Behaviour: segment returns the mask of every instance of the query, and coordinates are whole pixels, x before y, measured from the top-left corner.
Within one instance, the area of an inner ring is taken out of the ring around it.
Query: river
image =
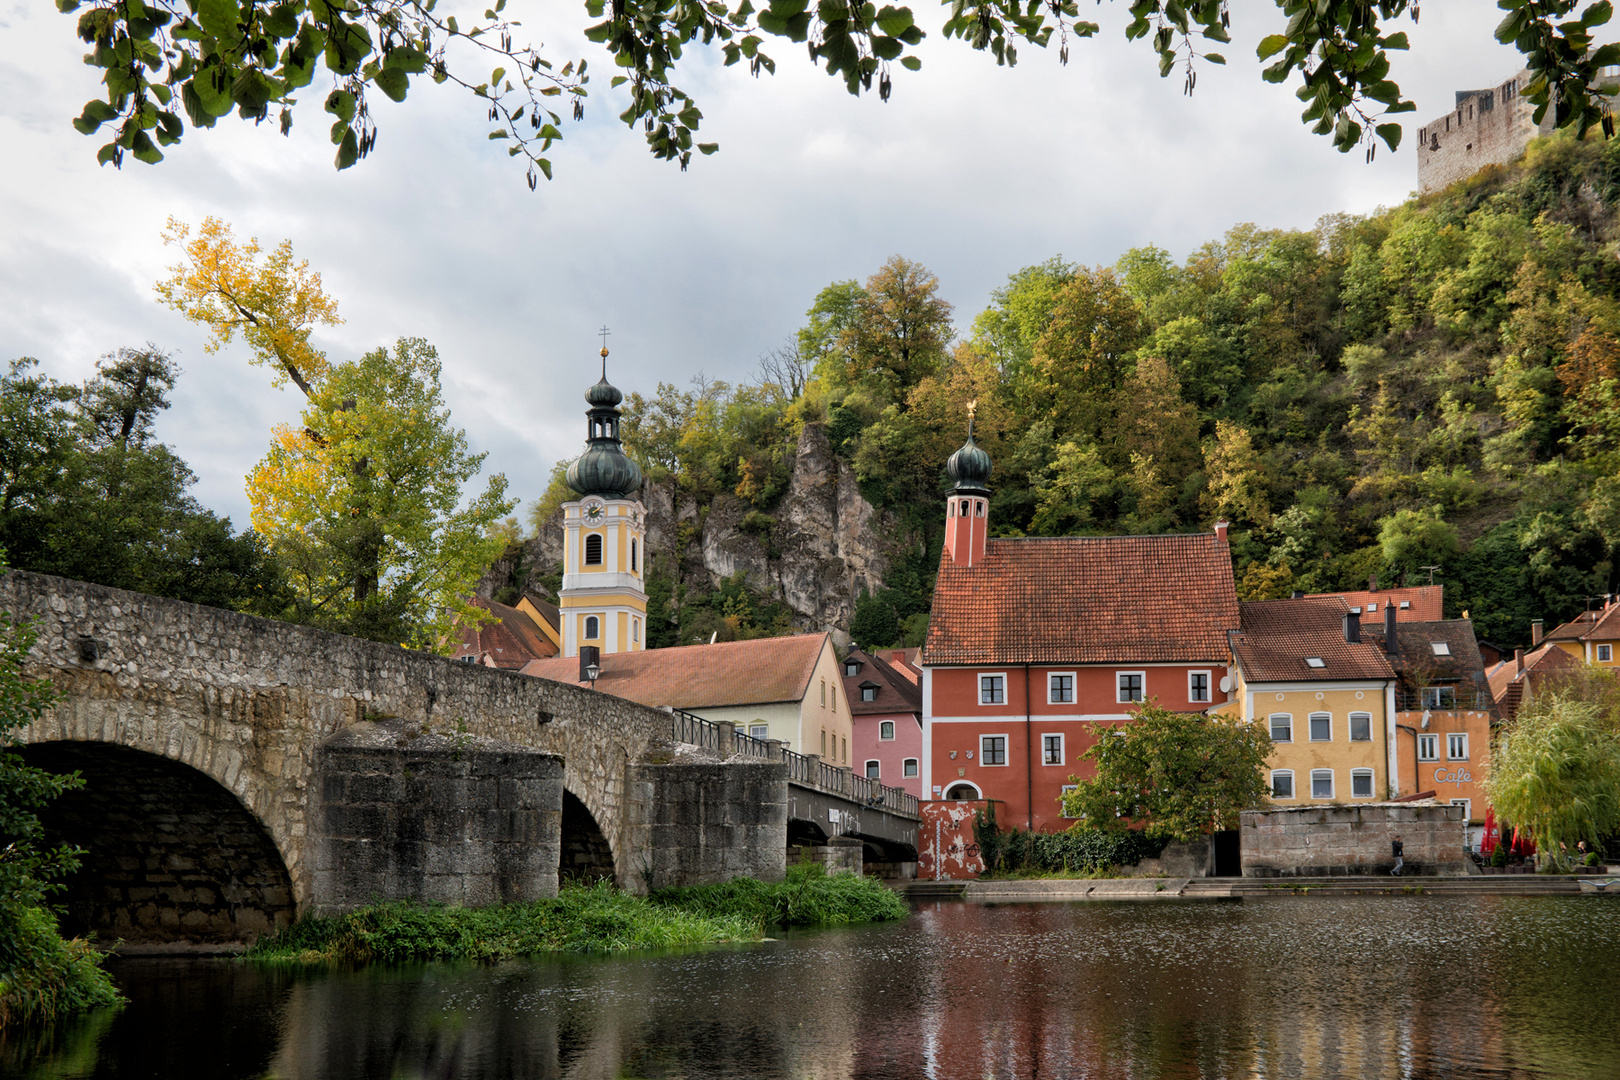
[[[791,934],[758,944],[632,956],[547,958],[488,966],[429,964],[344,971],[270,969],[233,961],[121,960],[111,968],[131,1000],[125,1008],[79,1019],[48,1034],[0,1043],[0,1075],[37,1078],[277,1078],[281,1080],[615,1078],[1117,1078],[1550,1077],[1573,1080],[1620,1077],[1620,899],[1604,897],[1286,897],[1233,901],[1181,900],[990,906],[927,903],[905,922]]]

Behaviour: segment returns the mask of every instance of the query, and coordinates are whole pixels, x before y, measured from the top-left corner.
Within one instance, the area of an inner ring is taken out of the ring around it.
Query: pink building
[[[840,664],[853,727],[853,766],[857,773],[891,786],[900,787],[919,798],[924,798],[921,773],[922,737],[920,672],[908,664],[901,650],[884,650],[877,656],[856,648]]]

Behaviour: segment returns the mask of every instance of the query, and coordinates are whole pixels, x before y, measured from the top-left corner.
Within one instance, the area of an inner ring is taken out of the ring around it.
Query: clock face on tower
[[[593,525],[601,523],[604,517],[604,507],[600,502],[592,501],[585,504],[583,511],[583,517],[586,522]]]

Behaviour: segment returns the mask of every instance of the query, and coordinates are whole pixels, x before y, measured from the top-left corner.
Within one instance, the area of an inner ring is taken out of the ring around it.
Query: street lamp
[[[594,690],[594,684],[600,674],[601,670],[599,664],[592,662],[586,666],[585,672]]]

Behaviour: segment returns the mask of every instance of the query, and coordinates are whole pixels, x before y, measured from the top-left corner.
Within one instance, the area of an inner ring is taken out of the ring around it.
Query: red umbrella
[[[1484,831],[1481,843],[1481,855],[1488,856],[1493,854],[1499,842],[1496,823],[1494,816],[1494,809],[1488,807],[1484,825]]]

